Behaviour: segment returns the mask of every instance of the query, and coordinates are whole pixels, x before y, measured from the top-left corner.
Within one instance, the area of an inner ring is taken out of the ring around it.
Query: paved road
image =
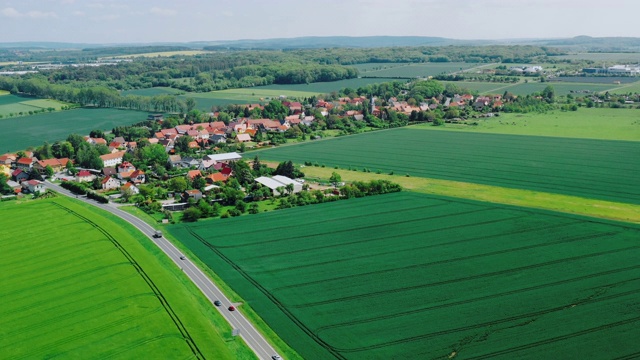
[[[232,328],[240,330],[240,335],[248,345],[260,359],[271,359],[272,355],[276,354],[275,350],[250,322],[238,311],[228,311],[228,308],[232,303],[208,277],[189,259],[185,257],[185,261],[179,258],[184,255],[170,242],[163,237],[159,238],[154,238],[155,229],[143,221],[136,217],[117,208],[114,203],[102,204],[82,196],[81,195],[78,199],[112,213],[130,223],[146,235],[172,260],[180,267],[191,280],[204,294],[208,298],[212,305],[215,300],[221,300],[222,306],[216,307],[222,315],[230,324]],[[56,191],[61,194],[75,198],[76,196],[67,190],[46,180],[45,185],[49,188]]]

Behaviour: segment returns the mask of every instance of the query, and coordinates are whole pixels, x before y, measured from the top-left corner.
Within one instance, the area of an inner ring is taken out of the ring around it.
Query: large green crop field
[[[556,56],[551,57],[552,59],[575,60],[583,60],[602,61],[606,62],[627,63],[640,63],[640,53],[603,53],[595,52],[593,53],[579,53],[566,55]]]
[[[5,94],[0,94],[0,114],[4,117],[24,115],[28,114],[31,111],[38,111],[42,109],[46,109],[51,108],[55,110],[59,110],[67,104],[55,100],[47,99],[39,99],[31,97],[27,97]]]
[[[215,314],[196,288],[188,283],[181,271],[167,259],[161,257],[150,241],[125,222],[105,217],[92,207],[63,198],[56,198],[25,203],[8,202],[0,204],[0,253],[4,255],[0,265],[0,300],[0,346],[3,359],[52,359],[160,358],[189,359],[247,357],[249,351],[229,336],[231,329],[224,325],[219,329],[212,325]]]
[[[369,133],[264,150],[259,153],[262,159],[280,161],[291,160],[296,163],[311,162],[333,167],[379,170],[384,173],[407,174],[414,176],[467,182],[520,189],[524,189],[627,203],[640,204],[640,160],[640,142],[595,140],[445,131],[427,131],[409,128],[404,128]]]
[[[545,113],[530,113],[526,114],[506,113],[501,113],[499,117],[488,118],[473,120],[478,125],[447,124],[437,127],[427,124],[416,126],[416,128],[434,130],[481,132],[509,134],[547,136],[577,138],[584,138],[608,140],[617,140],[640,141],[640,111],[632,109],[585,108],[581,108],[577,111],[552,111]]]
[[[458,62],[452,62],[450,63],[435,63],[413,64],[403,64],[399,66],[396,64],[386,64],[382,63],[372,64],[368,63],[355,66],[361,71],[360,75],[364,77],[395,78],[405,78],[409,79],[419,77],[425,77],[465,70],[477,66],[477,64]]]
[[[100,108],[98,109],[84,108],[65,111],[54,112],[7,119],[0,119],[0,152],[16,151],[32,146],[40,146],[45,140],[50,143],[60,140],[66,139],[69,134],[73,133],[88,135],[90,131],[95,129],[110,130],[117,126],[128,125],[145,120],[147,116],[146,112]]]
[[[393,358],[421,359],[425,358],[502,359],[584,358],[595,359],[630,358],[640,353],[640,316],[638,312],[640,287],[640,227],[548,212],[404,192],[220,220],[173,226],[168,229],[240,294],[282,338],[307,359],[326,359],[332,357],[351,359]]]

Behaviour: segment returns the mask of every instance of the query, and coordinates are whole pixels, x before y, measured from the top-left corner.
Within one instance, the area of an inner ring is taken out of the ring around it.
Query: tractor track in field
[[[388,294],[429,287],[460,282],[507,274],[552,265],[565,263],[571,261],[580,260],[605,255],[613,254],[631,250],[640,249],[640,246],[632,246],[628,247],[605,251],[566,258],[549,261],[520,267],[501,270],[493,272],[480,274],[459,278],[434,282],[427,284],[423,284],[393,289],[384,290],[365,294],[346,296],[345,297],[289,306],[293,308],[302,308],[340,302],[344,301],[377,296]]]
[[[53,202],[56,206],[83,220],[87,223],[91,225],[105,235],[113,244],[126,258],[153,292],[155,296],[158,300],[166,313],[170,318],[184,339],[194,356],[198,359],[206,359],[184,325],[162,293],[153,281],[135,259],[110,233],[88,218],[60,204]]]
[[[240,274],[244,278],[248,281],[257,289],[261,292],[287,317],[316,343],[338,359],[344,360],[346,358],[330,345],[320,338],[295,316],[272,294],[248,274],[238,265],[222,253],[219,249],[212,245],[203,238],[194,232],[191,228],[187,227],[186,229],[192,236],[214,252],[218,257],[224,261]]]

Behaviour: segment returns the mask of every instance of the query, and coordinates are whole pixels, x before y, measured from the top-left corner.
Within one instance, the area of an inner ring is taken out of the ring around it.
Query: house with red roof
[[[54,159],[39,160],[33,164],[33,167],[41,173],[44,174],[48,165],[56,172],[60,171],[67,166],[67,164],[70,160],[67,158],[60,158],[62,159],[52,158]]]
[[[137,169],[130,174],[129,179],[135,184],[140,184],[145,183],[146,179],[145,173],[143,170]]]
[[[114,178],[107,176],[102,180],[101,185],[102,189],[105,190],[116,189],[120,186],[120,182]]]
[[[45,191],[44,183],[41,182],[36,180],[30,180],[28,181],[23,181],[22,186],[23,192],[35,193],[37,192],[41,193]]]
[[[16,167],[23,170],[28,171],[32,168],[33,164],[37,161],[37,158],[28,157],[24,157],[19,159],[16,161]]]
[[[96,177],[95,175],[90,172],[86,170],[82,170],[78,172],[76,176],[76,181],[79,182],[88,182],[93,181]]]
[[[19,182],[19,183],[23,181],[28,180],[29,176],[29,174],[25,171],[21,169],[16,169],[11,173],[11,177],[17,182]]]
[[[190,170],[189,172],[188,170],[187,176],[190,181],[192,181],[198,176],[202,176],[202,174],[200,170]]]
[[[123,195],[124,194],[128,192],[133,195],[135,195],[139,194],[140,191],[139,190],[133,183],[129,182],[125,183],[120,189],[120,191]]]

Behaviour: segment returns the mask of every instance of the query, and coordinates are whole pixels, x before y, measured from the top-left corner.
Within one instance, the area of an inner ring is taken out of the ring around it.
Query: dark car
[[[215,306],[220,306],[222,305],[221,301],[217,300],[215,300],[214,303]]]
[[[228,310],[231,311],[235,311],[235,307],[233,306],[229,306]]]

